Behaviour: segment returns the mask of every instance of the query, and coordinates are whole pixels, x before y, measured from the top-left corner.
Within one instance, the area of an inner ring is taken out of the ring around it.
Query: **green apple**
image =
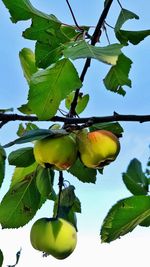
[[[30,236],[31,243],[34,248],[40,251],[42,251],[53,256],[58,259],[64,259],[68,257],[74,250],[76,246],[77,240],[77,235],[76,230],[72,224],[65,220],[61,218],[56,219],[54,218],[39,218],[33,225],[31,229]]]
[[[39,140],[36,141],[34,147],[34,153],[35,159],[38,163],[44,167],[48,164],[58,170],[65,170],[70,168],[76,160],[77,156],[77,149],[76,140],[71,136],[73,135],[66,135],[64,136],[56,137],[50,138],[50,137]]]
[[[102,168],[106,165],[115,160],[120,150],[120,144],[118,139],[112,132],[104,130],[95,130],[97,131],[90,132],[84,131],[80,131],[77,136],[78,143],[78,147],[80,155],[81,160],[86,167],[97,169]]]

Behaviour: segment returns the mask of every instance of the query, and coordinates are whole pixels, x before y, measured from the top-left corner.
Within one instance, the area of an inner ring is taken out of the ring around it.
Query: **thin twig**
[[[83,31],[83,30],[79,25],[77,21],[71,6],[68,0],[66,0],[66,2],[68,6],[71,13],[73,19],[76,26],[79,30]]]
[[[64,179],[63,176],[63,172],[61,171],[59,171],[59,181],[58,185],[59,187],[58,200],[57,207],[56,218],[58,218],[59,214],[60,206],[61,196]]]

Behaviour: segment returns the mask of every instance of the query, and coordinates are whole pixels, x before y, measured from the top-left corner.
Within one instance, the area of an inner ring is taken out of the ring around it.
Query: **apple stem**
[[[59,188],[58,199],[57,210],[56,215],[56,219],[58,217],[60,208],[60,203],[62,190],[63,184],[64,183],[63,172],[61,171],[59,171],[59,180],[58,184]]]

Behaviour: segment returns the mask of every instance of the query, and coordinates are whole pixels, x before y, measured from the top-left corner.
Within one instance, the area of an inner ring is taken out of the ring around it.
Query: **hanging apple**
[[[68,257],[74,250],[76,246],[77,240],[77,234],[75,229],[73,225],[67,221],[61,218],[55,219],[57,218],[39,218],[33,225],[31,229],[30,236],[31,243],[34,248],[40,251],[42,251],[53,256],[54,257],[58,259],[64,259]]]
[[[86,167],[97,169],[102,168],[106,165],[115,160],[120,150],[120,144],[118,139],[112,132],[104,130],[98,130],[91,132],[85,131],[87,130],[83,130],[79,132],[77,136],[79,153],[80,153],[80,158],[83,163]]]
[[[40,140],[35,141],[34,150],[35,161],[44,167],[48,164],[58,170],[65,170],[70,168],[76,160],[77,156],[77,147],[76,142],[72,135],[64,135],[66,136],[52,137],[54,138],[50,137]]]

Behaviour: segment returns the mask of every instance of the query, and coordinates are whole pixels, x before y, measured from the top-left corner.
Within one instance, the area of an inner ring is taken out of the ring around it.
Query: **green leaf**
[[[27,115],[31,115],[32,113],[31,109],[29,108],[28,103],[22,105],[17,109],[22,113]]]
[[[24,31],[23,36],[28,39],[35,40],[37,41],[36,44],[35,54],[36,58],[36,62],[37,66],[44,68],[48,67],[50,64],[54,63],[59,59],[62,57],[62,52],[63,48],[62,44],[67,43],[71,40],[77,36],[78,32],[72,27],[67,27],[61,24],[61,23],[54,15],[50,15],[48,19],[42,18],[37,16],[33,17],[31,27]]]
[[[85,183],[95,183],[96,181],[96,177],[97,171],[93,169],[88,168],[83,165],[79,159],[78,158],[74,165],[70,168],[69,168],[68,172],[70,173],[81,181]]]
[[[34,73],[38,71],[38,69],[35,64],[35,56],[31,49],[27,48],[24,48],[19,52],[19,56],[20,60],[24,75],[28,83],[30,83],[31,77]]]
[[[29,175],[23,180],[11,187],[4,197],[1,203],[0,210],[0,222],[3,228],[17,228],[23,226],[27,223],[33,218],[37,211],[39,207],[41,199],[40,194],[36,186],[34,177],[34,173],[32,173]]]
[[[112,207],[104,220],[101,230],[101,238],[102,242],[106,242],[108,243],[130,232],[138,225],[149,216],[150,216],[150,196],[134,196],[119,201]]]
[[[12,22],[16,23],[18,21],[23,20],[27,20],[31,18],[36,15],[37,16],[48,18],[50,17],[46,14],[38,10],[32,6],[29,0],[17,0],[13,1],[7,0],[2,0],[6,7],[8,8],[11,15],[11,18]]]
[[[66,98],[69,93],[74,90],[81,87],[82,85],[76,70],[72,63],[67,59],[62,59],[50,68],[45,69],[40,71],[36,73],[32,76],[30,89],[29,94],[29,106],[34,113],[39,117],[39,119],[45,120],[49,119],[55,115],[57,111],[62,100]]]
[[[13,112],[15,110],[12,108],[8,108],[6,109],[0,109],[0,113],[4,113],[2,114],[9,112]]]
[[[36,172],[37,167],[37,163],[35,161],[35,163],[27,167],[16,167],[13,174],[11,182],[10,187],[11,188],[18,183],[28,178],[29,175],[29,177],[35,172]]]
[[[77,105],[75,110],[77,114],[79,114],[83,112],[87,105],[89,101],[89,96],[88,94],[84,95],[81,92],[81,95],[80,93],[77,101]],[[71,105],[72,102],[75,94],[75,92],[71,92],[67,97],[65,100],[65,105],[68,110],[70,109]]]
[[[5,166],[6,154],[4,149],[0,144],[0,187],[1,187],[5,174]]]
[[[121,125],[117,122],[113,123],[100,123],[94,124],[90,127],[90,131],[101,130],[105,130],[110,131],[116,135],[117,136],[122,136],[122,134],[124,131]]]
[[[74,190],[75,192],[75,187],[71,185],[62,190],[60,198],[59,209],[58,208],[58,195],[55,203],[53,213],[54,218],[57,214],[57,216],[63,218],[72,223],[75,227],[77,230],[77,220],[75,212],[81,212],[81,206],[79,209],[79,205],[81,205],[79,200],[76,196]]]
[[[31,147],[28,147],[24,148],[18,149],[14,151],[13,151],[9,154],[8,159],[10,165],[14,165],[18,167],[26,167],[34,163],[35,161],[34,155],[33,152],[33,148]]]
[[[139,17],[134,13],[130,11],[123,8],[122,8],[116,23],[115,28],[115,32],[116,32],[121,29],[122,25],[127,21],[131,19],[139,19]]]
[[[54,191],[53,186],[54,172],[48,168],[43,168],[39,166],[38,165],[38,169],[36,175],[36,184],[39,191],[42,196],[47,199],[54,200],[56,199],[56,195]]]
[[[80,42],[74,44],[74,46],[69,45],[65,50],[64,48],[64,53],[63,51],[65,57],[73,59],[73,60],[81,58],[91,58],[96,59],[103,62],[108,64],[115,65],[118,59],[118,57],[121,53],[121,49],[123,46],[119,44],[115,44],[109,45],[105,47],[96,47],[91,45],[84,41],[80,41]]]
[[[126,85],[129,87],[131,87],[131,81],[128,77],[132,62],[129,58],[122,54],[121,54],[118,59],[116,66],[111,67],[110,71],[108,73],[104,79],[104,84],[106,88],[107,89],[116,93],[120,94],[124,96],[126,93],[122,87],[122,86]]]
[[[17,132],[17,134],[20,138],[22,136],[27,132],[33,130],[38,129],[38,126],[32,123],[26,123],[25,126],[21,123],[20,122]]]
[[[128,42],[133,43],[131,44],[136,45],[140,43],[145,38],[150,35],[150,30],[133,31],[121,30],[120,30],[116,32],[116,36],[117,38],[122,44],[127,45],[128,45]]]
[[[6,148],[11,146],[15,144],[20,144],[34,141],[35,140],[44,139],[42,138],[50,137],[66,135],[68,134],[65,130],[61,129],[56,130],[42,129],[33,129],[35,130],[28,131],[21,137],[9,143],[4,146]]]
[[[0,248],[0,267],[2,267],[4,258],[3,253]]]
[[[148,191],[148,181],[143,171],[142,170],[141,162],[136,159],[133,159],[130,163],[127,169],[127,172],[125,173],[123,173],[123,180],[126,186],[131,193],[135,195],[147,195]]]

